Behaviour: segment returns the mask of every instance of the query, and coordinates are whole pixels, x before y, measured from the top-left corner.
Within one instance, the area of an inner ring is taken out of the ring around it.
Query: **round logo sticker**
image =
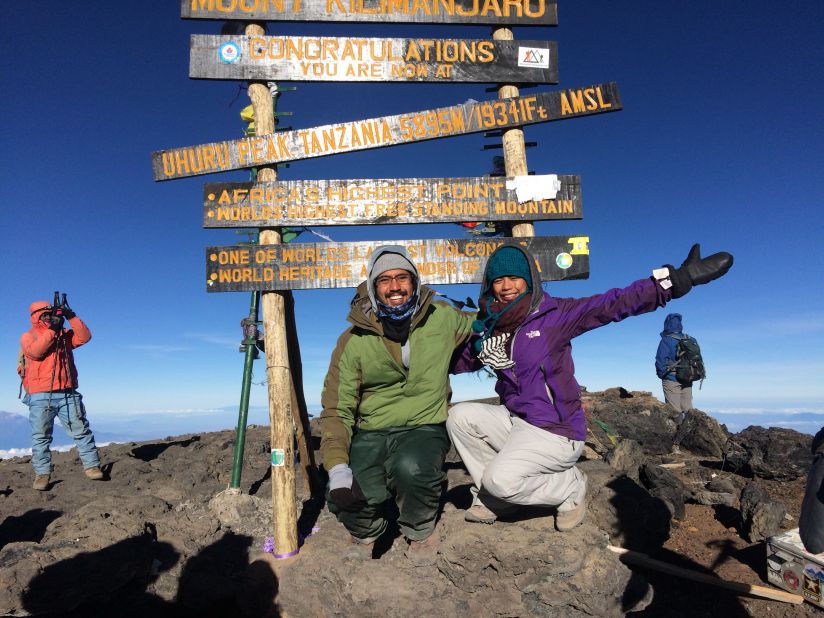
[[[556,264],[559,268],[563,269],[567,269],[571,267],[573,263],[573,259],[571,255],[566,252],[561,252],[556,258]]]
[[[233,42],[227,42],[220,46],[219,51],[219,56],[222,61],[226,63],[234,63],[239,59],[241,54],[239,46]]]
[[[794,590],[798,590],[799,581],[797,576],[792,570],[786,570],[783,575],[783,579],[790,589]]]

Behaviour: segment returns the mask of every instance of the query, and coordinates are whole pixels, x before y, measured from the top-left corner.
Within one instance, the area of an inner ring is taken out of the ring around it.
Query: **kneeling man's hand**
[[[354,478],[351,468],[345,464],[338,464],[329,469],[330,498],[339,510],[350,512],[356,512],[361,510],[368,505],[366,498],[357,482]]]
[[[340,510],[350,512],[357,512],[363,509],[367,504],[366,498],[356,480],[353,479],[353,483],[351,488],[339,488],[330,491],[331,499]]]

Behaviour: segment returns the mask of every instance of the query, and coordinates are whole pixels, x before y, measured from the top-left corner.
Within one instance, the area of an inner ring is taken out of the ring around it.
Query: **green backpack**
[[[667,371],[675,371],[676,377],[679,382],[683,384],[690,384],[697,381],[703,382],[706,376],[706,372],[700,348],[696,339],[686,334],[678,336],[674,335],[669,335],[678,341],[676,348],[677,359],[671,364]]]

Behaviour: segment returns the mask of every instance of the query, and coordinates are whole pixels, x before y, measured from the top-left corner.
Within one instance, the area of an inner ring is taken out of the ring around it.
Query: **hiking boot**
[[[373,559],[374,544],[381,535],[377,535],[372,537],[360,538],[349,535],[349,546],[344,550],[343,555],[344,559],[359,561]]]
[[[35,476],[35,478],[32,486],[33,490],[44,491],[48,490],[50,482],[50,474],[39,474]]]
[[[465,513],[464,519],[468,522],[480,523],[492,525],[497,519],[497,515],[483,504],[478,502],[471,506]]]
[[[490,509],[482,502],[480,498],[476,498],[474,503],[465,513],[464,521],[487,524],[492,524],[500,517],[509,517],[514,515],[518,509],[518,505],[507,504],[500,500],[495,500],[495,510]]]
[[[99,466],[87,468],[83,471],[86,477],[91,480],[104,480],[104,475],[102,471]]]
[[[587,496],[587,491],[588,479],[586,474],[582,472],[583,480],[583,485],[578,503],[572,510],[560,512],[556,512],[555,523],[556,530],[563,532],[571,530],[581,524],[586,516]]]
[[[438,552],[440,545],[440,536],[437,532],[433,532],[430,536],[422,540],[410,540],[406,555],[409,560],[416,566],[422,566],[435,565]]]

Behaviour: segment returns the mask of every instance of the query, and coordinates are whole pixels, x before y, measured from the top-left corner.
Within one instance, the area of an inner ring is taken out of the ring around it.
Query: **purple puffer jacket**
[[[574,440],[585,440],[586,422],[580,399],[580,387],[574,376],[574,365],[571,353],[571,339],[581,334],[612,322],[617,322],[631,316],[650,312],[665,305],[671,298],[670,290],[663,290],[651,277],[636,281],[624,289],[617,288],[586,298],[555,298],[534,285],[532,310],[514,334],[512,351],[515,367],[496,371],[497,378],[496,389],[502,403],[512,413],[539,427]],[[452,374],[479,370],[482,365],[471,348],[477,334],[466,345],[453,364]],[[533,259],[526,253],[533,270],[533,281],[541,281]],[[488,288],[485,275],[482,290]]]

